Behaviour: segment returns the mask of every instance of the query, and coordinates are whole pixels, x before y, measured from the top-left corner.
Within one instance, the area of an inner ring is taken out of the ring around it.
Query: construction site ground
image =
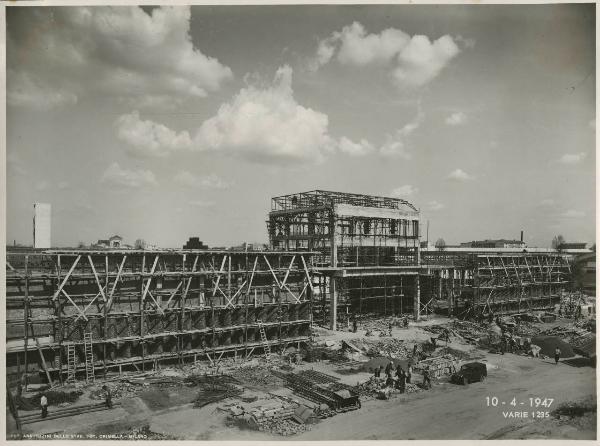
[[[556,417],[532,418],[532,413],[551,411],[563,403],[581,400],[596,395],[595,368],[587,364],[582,365],[575,361],[560,361],[556,366],[553,358],[536,358],[508,353],[501,355],[475,346],[458,337],[452,337],[447,347],[487,364],[487,380],[463,386],[450,383],[447,376],[434,380],[430,390],[398,395],[388,400],[370,399],[363,401],[361,409],[341,413],[313,424],[305,431],[287,438],[295,440],[500,439],[516,438],[575,439],[596,439],[596,413],[574,418]],[[135,396],[116,399],[122,405],[109,410],[28,424],[23,427],[24,438],[39,438],[44,435],[61,435],[67,438],[121,438],[131,432],[149,432],[157,438],[208,440],[275,440],[283,438],[272,434],[232,425],[227,422],[227,412],[222,409],[235,399],[230,398],[198,408],[193,405],[196,394],[192,388],[148,388]],[[329,361],[294,364],[294,371],[312,369],[339,377],[341,382],[351,385],[366,381],[373,374],[366,371],[352,370],[343,364]],[[448,323],[448,319],[437,317],[402,328],[393,327],[393,338],[401,340],[411,347],[414,343],[427,341],[433,334],[425,329],[428,325]],[[268,400],[273,398],[269,393],[298,398],[282,382],[276,386],[267,380],[263,384],[245,385],[243,397]],[[341,341],[356,342],[366,339],[364,328],[355,333],[345,330],[331,331],[317,328],[315,342],[336,347]],[[530,398],[553,399],[551,407],[530,407]],[[13,439],[16,432],[14,421],[7,412],[8,437]],[[178,371],[174,367],[162,369],[159,373],[177,375]],[[229,362],[222,371],[229,374],[237,367]],[[487,398],[498,398],[498,407],[488,405]],[[545,328],[570,322],[561,320],[554,323],[542,324]],[[515,412],[528,413],[528,418],[513,418]],[[264,363],[264,357],[253,358],[251,364]],[[73,405],[89,403],[85,395]],[[414,374],[412,382],[421,382],[421,377]],[[516,407],[509,405],[513,398],[518,402]],[[372,342],[387,338],[369,337]],[[98,379],[97,387],[103,383]]]

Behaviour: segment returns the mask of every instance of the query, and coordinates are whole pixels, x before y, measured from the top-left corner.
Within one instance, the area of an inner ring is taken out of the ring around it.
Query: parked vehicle
[[[483,381],[487,376],[487,369],[486,364],[479,362],[473,362],[462,365],[459,371],[455,373],[451,377],[451,382],[465,385],[474,382],[479,381]]]

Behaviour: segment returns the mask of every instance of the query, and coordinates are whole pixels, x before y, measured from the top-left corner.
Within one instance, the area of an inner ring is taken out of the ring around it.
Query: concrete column
[[[453,314],[454,298],[454,278],[455,270],[453,269],[449,269],[450,291],[449,289],[448,298],[448,316],[452,316]]]
[[[338,294],[336,280],[334,277],[330,277],[329,281],[330,299],[330,330],[337,330],[337,312]]]
[[[415,321],[419,321],[420,319],[420,276],[417,274],[415,277],[415,286],[413,304],[414,309],[413,310]]]

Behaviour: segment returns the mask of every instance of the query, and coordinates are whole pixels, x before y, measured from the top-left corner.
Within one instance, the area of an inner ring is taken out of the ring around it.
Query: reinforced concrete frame
[[[387,314],[389,302],[389,314],[406,311],[413,312],[418,319],[420,309],[418,276],[419,254],[419,210],[406,200],[383,197],[316,190],[272,198],[267,225],[271,247],[276,250],[304,249],[319,252],[313,259],[315,270],[319,277],[319,294],[322,305],[316,308],[324,325],[328,319],[330,328],[335,329],[338,321],[338,308],[344,308],[346,313],[361,314],[364,310]],[[324,304],[328,298],[329,305]]]
[[[309,340],[312,317],[312,268],[310,252],[257,252],[169,250],[153,251],[124,250],[120,251],[59,250],[55,251],[7,253],[6,283],[7,287],[7,372],[18,376],[36,366],[62,381],[67,370],[67,347],[72,344],[76,350],[78,372],[85,369],[84,333],[92,333],[95,370],[103,371],[128,366],[143,370],[149,364],[156,368],[160,361],[183,362],[191,359],[205,358],[215,365],[224,355],[245,358],[263,350],[258,321],[264,326],[270,348],[283,348]],[[32,350],[40,353],[31,358]]]

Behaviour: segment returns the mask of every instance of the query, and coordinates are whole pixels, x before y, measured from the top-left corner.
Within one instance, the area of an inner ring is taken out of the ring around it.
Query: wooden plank
[[[278,287],[281,289],[280,283],[276,276],[276,275],[269,262],[265,254],[263,257],[265,260],[268,266],[270,271],[273,276]]]
[[[223,259],[219,272],[217,276],[217,280],[215,284],[215,286],[213,290],[213,297],[215,297],[217,289],[219,288],[219,284],[221,276],[224,270],[223,269],[228,256],[226,255],[224,255]]]
[[[54,294],[52,298],[52,300],[56,300],[56,299],[62,290],[69,278],[79,261],[82,255],[78,255],[76,259],[65,277],[57,290]]]
[[[296,257],[297,256],[293,255],[289,266],[287,270],[283,281],[281,285],[280,290],[286,283],[288,278],[292,267]]]
[[[101,286],[98,275],[95,268],[94,264],[90,255],[87,256],[87,257],[91,267],[97,284],[101,295],[102,295],[103,301],[106,303],[107,300],[102,286]]]
[[[42,350],[40,346],[38,338],[35,338],[35,341],[36,345],[41,361],[41,363],[43,367],[49,384],[50,384],[51,388],[54,387],[50,374],[47,367],[46,361],[43,354]]]

